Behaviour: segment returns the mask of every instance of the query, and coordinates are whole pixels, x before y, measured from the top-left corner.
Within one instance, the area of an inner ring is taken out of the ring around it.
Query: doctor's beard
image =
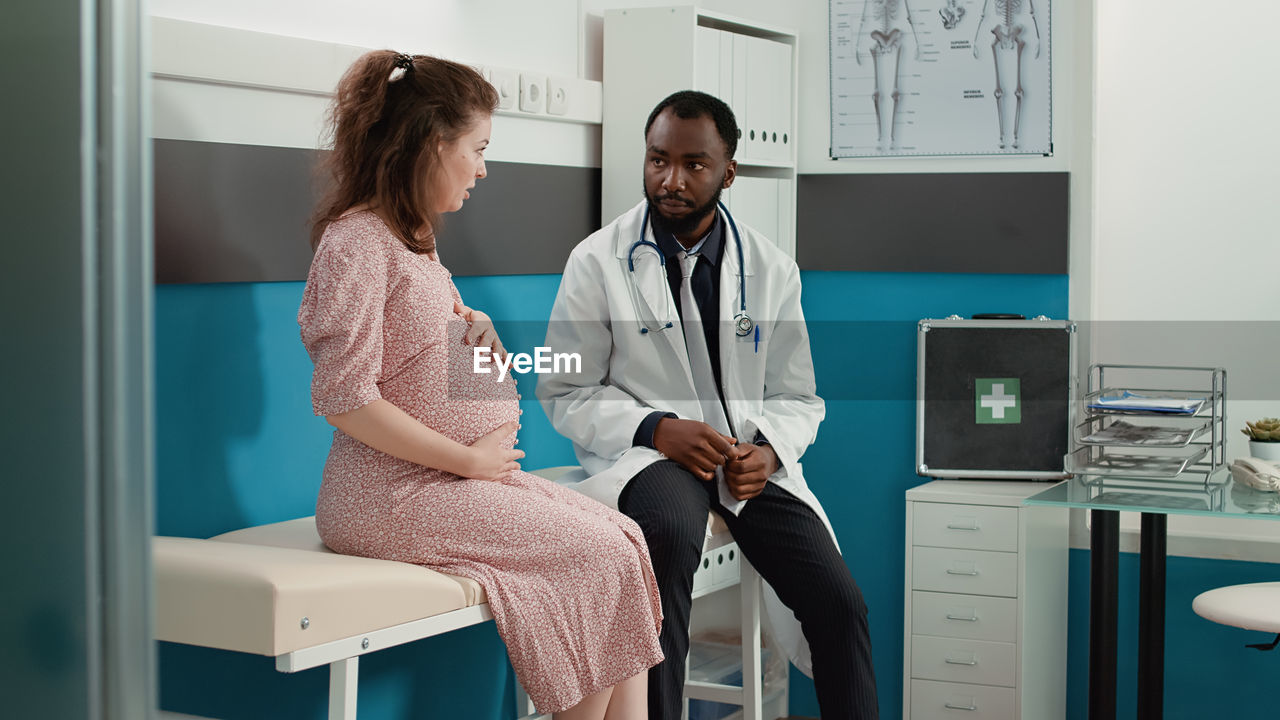
[[[723,187],[723,182],[717,188],[714,195],[707,203],[681,218],[670,218],[664,214],[656,199],[650,196],[646,188],[642,187],[642,191],[650,209],[650,214],[656,227],[677,237],[691,233],[708,216],[715,211],[721,198]]]

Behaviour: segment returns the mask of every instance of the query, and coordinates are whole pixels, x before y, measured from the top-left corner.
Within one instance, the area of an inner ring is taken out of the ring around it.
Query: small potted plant
[[[1275,462],[1280,462],[1280,419],[1274,418],[1264,418],[1253,422],[1246,422],[1246,428],[1242,430],[1250,439],[1250,454],[1254,457]]]

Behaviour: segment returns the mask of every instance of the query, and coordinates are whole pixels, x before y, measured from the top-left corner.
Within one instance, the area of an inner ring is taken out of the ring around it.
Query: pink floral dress
[[[541,713],[561,711],[662,661],[657,632],[661,622],[659,595],[642,532],[631,519],[582,495],[522,471],[501,482],[469,479],[392,457],[335,430],[317,503],[316,520],[321,539],[335,552],[419,564],[441,572],[472,578],[483,587],[519,680]],[[315,365],[311,393],[316,415],[338,415],[383,398],[439,433],[467,446],[520,414],[515,378],[473,373],[472,348],[463,342],[467,324],[453,309],[460,296],[442,264],[407,249],[375,214],[365,211],[347,215],[328,226],[311,266],[298,318],[304,343]],[[515,445],[514,432],[504,446]]]

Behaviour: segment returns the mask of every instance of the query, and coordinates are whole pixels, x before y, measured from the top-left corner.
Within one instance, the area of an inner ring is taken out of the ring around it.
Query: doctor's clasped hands
[[[703,422],[677,418],[661,418],[655,429],[653,439],[655,449],[688,470],[700,479],[708,482],[716,479],[716,468],[722,468],[730,492],[737,500],[745,500],[760,495],[769,477],[779,468],[777,457],[768,444],[752,445],[739,444],[737,439],[721,434]]]

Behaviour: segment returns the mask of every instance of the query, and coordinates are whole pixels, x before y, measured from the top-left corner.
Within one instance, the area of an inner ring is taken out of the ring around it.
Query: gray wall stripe
[[[847,271],[1064,274],[1068,272],[1068,173],[956,173],[952,174],[878,174],[800,175],[797,196],[797,260],[801,269]]]
[[[158,139],[154,141],[156,281],[162,283],[304,281],[310,261],[309,222],[314,202],[316,150]],[[439,237],[442,258],[456,276],[561,273],[571,247],[599,227],[600,199],[600,169],[592,168],[489,162],[488,177],[479,183],[463,211],[448,215]]]
[[[305,279],[311,256],[307,223],[313,204],[313,169],[318,153],[314,150],[156,139],[154,144],[156,279],[158,283],[181,283],[300,280]]]
[[[797,253],[801,269],[845,271],[946,272],[1067,274],[1067,173],[960,173],[952,174],[883,174],[799,175]],[[158,139],[154,141],[156,281],[165,283],[295,281],[305,279],[310,260],[308,221],[314,206],[316,150]],[[479,184],[463,212],[447,215],[440,242],[443,260],[456,275],[559,274],[571,248],[599,226],[601,170],[593,168],[490,162],[488,177]]]

